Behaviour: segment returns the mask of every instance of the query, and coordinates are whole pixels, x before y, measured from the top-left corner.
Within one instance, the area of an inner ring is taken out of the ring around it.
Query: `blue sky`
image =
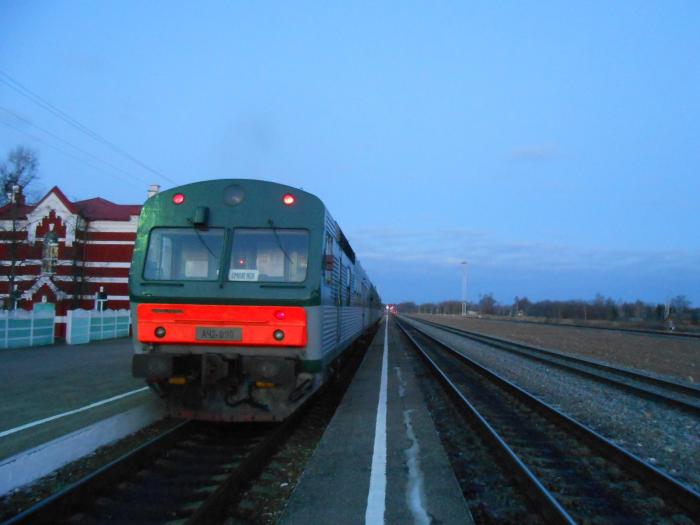
[[[0,6],[0,70],[155,171],[151,172],[70,126],[0,82],[0,156],[20,142],[40,150],[43,189],[57,184],[73,199],[101,196],[120,203],[140,203],[152,181],[165,187],[212,178],[260,178],[299,186],[322,198],[344,230],[385,300],[421,302],[461,297],[460,261],[469,261],[469,299],[491,292],[506,303],[516,295],[537,299],[591,298],[598,292],[616,299],[663,301],[670,295],[686,294],[697,306],[700,302],[700,198],[700,5],[696,2],[525,2],[383,3],[139,2],[2,2]]]

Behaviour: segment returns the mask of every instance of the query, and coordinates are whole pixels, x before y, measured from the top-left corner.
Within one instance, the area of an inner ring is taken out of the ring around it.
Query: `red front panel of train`
[[[307,342],[307,321],[306,312],[303,307],[264,306],[194,305],[190,304],[141,304],[137,306],[138,340],[143,343],[172,344],[257,346],[305,346]]]

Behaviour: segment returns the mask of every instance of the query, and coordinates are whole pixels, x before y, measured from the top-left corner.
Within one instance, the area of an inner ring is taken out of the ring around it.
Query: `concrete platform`
[[[289,502],[281,523],[287,525],[298,525],[312,523],[426,523],[461,524],[473,522],[415,379],[409,347],[405,349],[392,322],[384,320],[339,408],[322,438]]]
[[[143,381],[131,377],[131,338],[122,338],[91,343],[83,345],[54,345],[42,347],[7,349],[0,350],[0,381],[2,396],[0,407],[0,460],[84,428],[92,424],[151,402],[154,395],[145,389]],[[20,430],[24,426],[74,410],[75,413]],[[77,410],[95,403],[113,398],[123,394],[128,395],[82,411]]]

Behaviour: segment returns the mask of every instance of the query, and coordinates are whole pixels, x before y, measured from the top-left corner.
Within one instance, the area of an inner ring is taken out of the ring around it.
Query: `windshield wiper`
[[[283,253],[285,257],[289,262],[291,264],[293,264],[293,262],[285,249],[282,245],[281,241],[277,232],[277,228],[274,224],[272,220],[273,219],[268,219],[268,222],[271,227],[277,244],[280,249]]]
[[[206,243],[200,233],[198,229],[194,224],[191,218],[186,219],[193,225],[193,228],[200,242],[212,256],[213,257],[218,260],[220,257],[215,254]]]

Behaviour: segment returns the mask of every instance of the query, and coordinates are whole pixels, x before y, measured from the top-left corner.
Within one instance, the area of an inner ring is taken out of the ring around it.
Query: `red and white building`
[[[75,202],[69,200],[58,187],[54,187],[36,204],[26,204],[20,190],[10,196],[11,202],[0,208],[0,298],[4,308],[19,308],[31,310],[34,304],[43,302],[54,303],[56,308],[56,337],[65,337],[66,312],[71,309],[129,309],[128,275],[141,205],[119,205],[99,197]]]

